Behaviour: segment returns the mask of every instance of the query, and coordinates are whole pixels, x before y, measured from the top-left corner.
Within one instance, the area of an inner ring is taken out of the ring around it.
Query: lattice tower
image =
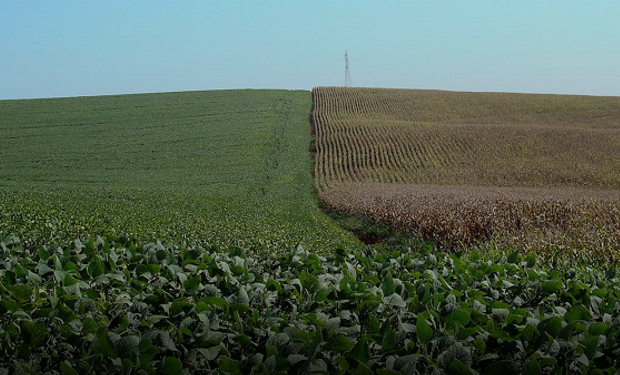
[[[352,85],[349,66],[348,52],[349,51],[345,50],[345,87],[351,87]]]

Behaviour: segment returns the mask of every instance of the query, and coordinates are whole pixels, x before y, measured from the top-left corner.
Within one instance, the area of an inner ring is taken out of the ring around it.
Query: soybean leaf
[[[18,285],[8,285],[3,287],[8,291],[8,293],[19,302],[30,302],[33,292],[31,287],[23,284]]]
[[[366,338],[362,337],[356,344],[351,351],[347,352],[347,358],[352,358],[362,363],[367,363],[370,358],[370,350]]]
[[[583,343],[584,347],[584,354],[586,355],[588,359],[593,359],[596,353],[597,352],[599,339],[598,336],[592,336],[584,341]]]
[[[127,358],[131,359],[138,354],[140,350],[139,345],[140,347],[140,338],[134,335],[125,336],[120,338],[115,344],[117,348],[119,354],[121,358]]]
[[[542,283],[542,290],[545,292],[550,293],[554,293],[559,291],[562,289],[563,285],[562,281],[556,280],[549,280],[551,281],[546,281]]]
[[[43,344],[48,340],[49,334],[45,325],[41,322],[33,322],[26,320],[22,320],[20,323],[20,327],[23,340],[29,347],[33,349]]]
[[[361,362],[359,362],[357,367],[356,370],[356,374],[359,375],[374,375],[374,373],[365,363]]]
[[[519,363],[513,361],[507,360],[501,360],[492,363],[484,369],[482,375],[518,375],[521,373],[521,369]]]
[[[109,358],[113,359],[118,357],[116,348],[114,344],[110,339],[108,332],[105,327],[100,327],[97,332],[96,339],[97,337],[97,350],[104,355]]]
[[[103,274],[105,270],[103,265],[99,259],[90,262],[88,266],[87,272],[93,279],[98,277]]]
[[[383,289],[383,295],[385,296],[389,296],[395,293],[395,284],[391,274],[391,272],[388,272],[386,277],[381,285],[382,291]]]
[[[3,307],[12,312],[15,312],[21,309],[22,305],[22,304],[11,299],[6,297],[1,300],[0,299],[0,303]]]
[[[529,253],[527,257],[526,256],[527,266],[530,267],[534,267],[536,264],[536,257],[535,253]]]
[[[422,343],[426,343],[431,339],[433,335],[433,331],[426,321],[426,320],[422,315],[418,315],[416,323],[416,333],[418,338]]]
[[[46,251],[42,249],[40,249],[39,248],[38,253],[40,260],[45,261],[49,258],[50,255],[49,252]]]
[[[607,324],[602,322],[598,322],[590,325],[589,330],[590,335],[594,336],[603,334],[607,329]]]
[[[471,319],[470,313],[468,311],[460,309],[461,310],[458,310],[454,311],[447,316],[446,315],[445,321],[450,329],[454,329],[455,323],[457,322],[461,324],[463,326],[467,326],[469,323]]]
[[[66,375],[79,375],[79,372],[74,369],[68,364],[67,365],[66,361],[64,361],[60,363],[60,366],[61,374]]]
[[[289,368],[288,373],[304,373],[306,369],[310,367],[315,356],[318,348],[323,339],[321,331],[315,332],[315,336],[309,348],[307,357],[302,355],[300,361],[295,361],[294,365]],[[292,356],[289,356],[289,361]]]
[[[151,339],[142,339],[139,346],[140,353],[139,355],[139,359],[141,363],[149,363],[159,352],[156,346],[153,345]]]
[[[459,360],[454,358],[446,370],[447,374],[450,375],[471,375],[473,374],[469,368]]]
[[[244,305],[248,305],[250,301],[247,291],[245,289],[241,288],[238,292],[239,293],[235,294],[231,301],[232,303],[236,303]]]
[[[519,252],[518,251],[514,251],[509,254],[507,258],[507,263],[512,264],[519,262],[521,257]]]
[[[350,340],[342,333],[336,333],[330,342],[330,348],[335,354],[342,353],[351,349],[355,344]]]
[[[223,358],[222,356],[220,363],[220,367],[219,369],[221,372],[233,375],[243,375],[240,368],[240,362],[236,360],[231,359],[228,357],[224,356]]]
[[[226,312],[228,312],[229,305],[227,301],[225,299],[218,297],[205,297],[200,300],[201,301],[209,305],[215,306]]]
[[[400,308],[404,308],[408,305],[407,304],[402,298],[399,294],[395,293],[385,298],[385,303],[388,305],[395,306]]]
[[[396,333],[388,329],[388,331],[384,334],[383,338],[382,343],[381,342],[384,351],[390,351],[394,349],[396,345]]]
[[[179,375],[183,370],[183,366],[180,360],[176,358],[172,357],[165,357],[162,363],[159,373],[165,375]]]
[[[183,283],[185,290],[189,292],[193,292],[199,289],[201,279],[200,275],[196,275],[196,276],[190,278]]]
[[[472,356],[470,349],[464,347],[462,343],[456,342],[449,348],[443,354],[443,363],[445,368],[449,367],[449,366],[455,359],[459,361],[467,367],[471,366],[473,361]]]
[[[591,319],[591,315],[590,310],[585,307],[581,304],[574,304],[567,312],[565,315],[565,319],[569,322],[573,322],[577,320],[585,320],[587,321]]]
[[[538,331],[542,334],[547,333],[553,337],[557,337],[560,332],[561,332],[562,328],[562,319],[558,317],[552,317],[547,319],[540,322],[537,327]]]
[[[458,331],[457,335],[457,339],[460,340],[464,340],[475,335],[477,331],[478,333],[479,328],[477,327],[471,327],[463,329],[462,329]]]
[[[535,358],[532,358],[525,367],[523,371],[523,375],[542,375],[542,370],[539,363],[538,362]]]
[[[171,351],[178,351],[174,342],[171,338],[168,332],[160,331],[157,336],[158,338],[159,344],[164,348]]]

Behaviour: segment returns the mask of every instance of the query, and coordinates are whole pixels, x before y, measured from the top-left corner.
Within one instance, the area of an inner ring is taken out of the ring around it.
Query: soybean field
[[[615,180],[606,178],[606,166],[597,167],[587,186],[571,186],[570,181],[551,186],[549,176],[528,177],[531,186],[496,186],[526,214],[498,205],[489,187],[470,185],[425,184],[431,173],[406,165],[416,159],[438,171],[449,171],[456,155],[479,152],[476,143],[439,149],[432,122],[418,151],[399,154],[409,138],[396,128],[413,132],[419,127],[402,119],[381,121],[383,108],[400,103],[398,97],[377,103],[375,93],[362,90],[317,89],[310,124],[317,141],[313,147],[307,125],[312,103],[310,91],[219,91],[0,102],[0,308],[0,375],[17,373],[92,374],[401,374],[617,374],[620,364],[620,279],[614,263],[591,263],[589,259],[555,259],[518,247],[513,251],[444,251],[434,242],[403,242],[390,248],[363,246],[320,211],[310,171],[314,162],[319,195],[331,207],[355,211],[410,229],[402,217],[429,221],[428,237],[436,236],[440,228],[458,229],[463,217],[472,219],[483,232],[498,222],[496,212],[526,221],[534,217],[550,231],[548,220],[573,220],[562,199],[584,206],[593,216],[607,211],[610,226],[617,226],[618,214],[613,212]],[[408,109],[415,115],[448,116],[450,104],[431,109]],[[351,97],[322,99],[321,93],[365,94],[361,108]],[[613,142],[613,116],[598,119],[592,131],[609,126],[608,142]],[[356,117],[340,119],[342,112],[363,108]],[[540,184],[552,194],[530,197]],[[468,144],[446,133],[438,140],[456,140],[450,144]],[[347,132],[357,125],[362,136],[346,138]],[[578,200],[596,190],[598,199]],[[373,123],[383,127],[369,135]],[[599,181],[609,181],[610,189],[602,188]],[[312,162],[307,150],[318,151]],[[438,154],[453,161],[442,164]],[[496,221],[477,222],[487,216]]]
[[[308,115],[311,103],[309,92],[237,90],[92,97],[0,101],[0,224],[0,235],[17,234],[28,244],[43,245],[78,238],[85,240],[92,236],[123,236],[137,240],[171,242],[183,246],[263,248],[294,248],[298,244],[313,249],[325,249],[334,244],[357,245],[355,237],[337,227],[316,207],[308,153]]]

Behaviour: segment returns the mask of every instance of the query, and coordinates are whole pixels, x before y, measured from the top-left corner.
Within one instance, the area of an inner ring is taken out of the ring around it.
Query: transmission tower
[[[348,52],[349,51],[345,50],[345,87],[350,87],[353,85],[352,84],[349,67]]]

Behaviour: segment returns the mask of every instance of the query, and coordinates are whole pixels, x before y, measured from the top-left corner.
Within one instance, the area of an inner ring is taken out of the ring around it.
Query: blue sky
[[[339,1],[315,0],[209,1],[107,0],[103,1],[33,0],[0,0],[0,99],[93,95],[173,91],[246,88],[310,89],[315,86],[344,85],[344,52],[348,49],[353,86],[488,91],[604,95],[620,96],[620,1],[614,0],[429,0]]]

